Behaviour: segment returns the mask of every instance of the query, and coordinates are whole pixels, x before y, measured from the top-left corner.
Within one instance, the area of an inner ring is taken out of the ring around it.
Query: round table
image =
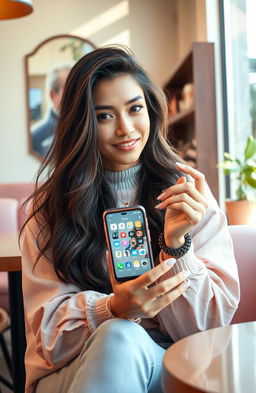
[[[256,392],[256,322],[247,322],[213,329],[191,335],[177,342],[170,347],[165,354],[163,362],[162,383],[164,393],[193,393],[197,392],[218,393],[249,393]]]

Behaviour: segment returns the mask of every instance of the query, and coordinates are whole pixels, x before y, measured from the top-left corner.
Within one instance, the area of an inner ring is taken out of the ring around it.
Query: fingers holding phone
[[[110,306],[112,311],[115,316],[127,319],[140,317],[147,318],[153,317],[160,311],[183,293],[189,285],[184,283],[189,274],[182,272],[168,279],[163,280],[164,275],[172,268],[176,261],[175,259],[169,259],[154,268],[150,236],[145,209],[141,206],[132,206],[134,207],[109,209],[104,212],[103,216],[104,228],[108,249],[108,266],[110,273],[111,281],[114,293],[110,300]]]
[[[181,272],[176,275],[159,282],[158,282],[174,265],[176,260],[172,259],[164,262],[155,267],[151,270],[143,274],[139,277],[133,280],[129,280],[123,283],[118,283],[112,275],[112,282],[114,293],[110,300],[111,309],[114,315],[121,318],[151,318],[158,314],[163,309],[185,292],[190,283],[186,280],[190,273],[186,272]],[[111,268],[110,273],[113,272],[113,268]]]

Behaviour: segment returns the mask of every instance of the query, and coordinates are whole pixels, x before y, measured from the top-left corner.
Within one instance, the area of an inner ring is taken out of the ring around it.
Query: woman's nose
[[[116,133],[117,136],[128,135],[132,132],[134,128],[130,119],[124,116],[120,116],[117,126]]]

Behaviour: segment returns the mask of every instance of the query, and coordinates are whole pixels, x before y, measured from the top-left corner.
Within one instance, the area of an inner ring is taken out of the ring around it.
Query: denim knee
[[[122,347],[127,347],[128,344],[130,348],[136,343],[137,347],[145,338],[147,339],[149,338],[147,333],[144,328],[137,323],[127,320],[118,318],[114,318],[106,321],[101,324],[93,334],[92,337],[95,336],[102,341],[102,347],[108,346],[111,342],[112,349],[113,351],[113,346],[120,349]]]
[[[137,323],[118,318],[115,318],[104,322],[95,330],[86,343],[79,357],[80,366],[71,391],[82,393],[88,392],[93,393],[98,392],[109,393],[120,392],[127,393],[132,391],[136,393],[155,392],[161,392],[160,383],[160,376],[162,359],[164,350],[156,344],[150,337],[144,328]]]

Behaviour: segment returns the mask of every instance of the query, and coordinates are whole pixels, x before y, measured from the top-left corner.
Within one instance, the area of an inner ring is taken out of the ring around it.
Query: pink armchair
[[[0,232],[11,233],[17,233],[21,228],[27,217],[22,204],[33,191],[34,189],[34,183],[7,183],[5,184],[0,184]],[[7,273],[1,271],[0,276],[0,306],[4,308],[7,311],[9,311],[8,290],[8,280]]]
[[[18,214],[17,216],[18,208],[18,202],[16,199],[10,198],[0,198],[0,232],[3,233],[17,233],[18,231]]]
[[[229,226],[230,233],[233,241],[235,255],[238,267],[241,289],[241,298],[238,309],[233,318],[232,323],[246,322],[251,321],[256,321],[256,307],[255,303],[256,299],[256,286],[255,282],[256,276],[256,226],[242,225],[236,225],[232,226]]]
[[[18,200],[11,198],[0,198],[0,233],[18,233]],[[8,290],[8,278],[6,272],[0,272],[0,307],[4,308],[7,311],[9,311]]]
[[[20,230],[22,226],[26,219],[26,213],[24,212],[24,208],[22,207],[22,203],[26,200],[33,191],[35,186],[34,183],[7,183],[5,184],[0,184],[0,198],[13,198],[17,200],[18,202],[18,230]]]

